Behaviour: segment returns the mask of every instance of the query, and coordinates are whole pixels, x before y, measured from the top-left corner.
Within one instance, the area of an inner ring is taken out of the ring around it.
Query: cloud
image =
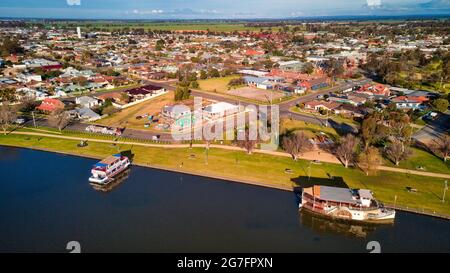
[[[131,13],[139,15],[157,14],[163,14],[164,12],[165,11],[160,9],[146,10],[138,10],[136,9]]]
[[[382,6],[381,0],[367,0],[367,6],[371,8],[378,8]]]
[[[293,11],[295,12],[291,12],[290,16],[293,17],[297,17],[302,16],[305,14],[301,11]]]
[[[66,0],[67,4],[67,5],[72,6],[76,6],[74,5],[79,6],[81,5],[81,0]]]

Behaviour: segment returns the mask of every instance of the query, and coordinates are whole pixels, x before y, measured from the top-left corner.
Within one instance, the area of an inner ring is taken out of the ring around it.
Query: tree
[[[359,141],[353,134],[347,134],[346,136],[342,138],[338,144],[338,146],[336,149],[336,154],[340,160],[344,163],[345,168],[348,168],[349,163],[355,159],[355,150],[357,145]]]
[[[201,70],[200,73],[200,79],[202,80],[207,79],[207,72],[203,70]]]
[[[372,172],[376,172],[378,168],[381,163],[381,158],[378,149],[374,147],[369,147],[359,155],[358,160],[358,166],[364,171],[367,176]]]
[[[445,135],[437,140],[434,148],[435,152],[441,156],[443,158],[444,162],[446,162],[448,157],[450,157],[450,137],[447,135]]]
[[[0,47],[0,55],[3,56],[8,56],[12,54],[20,54],[25,52],[23,48],[20,45],[19,41],[16,39],[11,39],[10,37],[6,36],[3,40]]]
[[[446,112],[449,106],[449,101],[446,99],[441,98],[439,99],[434,100],[432,104],[434,108],[438,111],[442,113]]]
[[[389,127],[389,138],[391,141],[391,145],[387,148],[386,153],[391,160],[398,165],[399,161],[406,159],[410,153],[409,146],[411,141],[411,137],[413,132],[412,128],[410,124],[410,118],[407,114],[402,111],[391,111],[387,120]]]
[[[218,70],[214,68],[212,70],[211,68],[208,72],[208,76],[211,78],[220,77],[220,74]]]
[[[400,161],[407,159],[411,152],[409,148],[410,147],[405,147],[403,143],[399,140],[395,140],[386,148],[385,152],[386,156],[397,166],[399,165]]]
[[[199,88],[199,83],[196,81],[192,81],[190,85],[192,88],[197,89]]]
[[[14,101],[15,99],[15,89],[9,88],[5,88],[7,89],[0,89],[0,101]]]
[[[241,78],[232,79],[229,81],[228,86],[233,87],[239,86],[241,85],[245,85],[246,82],[244,78],[243,77],[239,77]]]
[[[305,135],[303,131],[299,131],[301,132],[294,133],[284,137],[282,141],[282,145],[283,149],[291,155],[294,160],[297,160],[299,155],[300,154],[307,151],[311,150],[313,148],[313,144],[309,141],[308,137]]]
[[[127,93],[123,92],[120,96],[122,101],[126,103],[129,103],[131,100],[131,98]]]
[[[308,74],[312,74],[314,71],[314,65],[312,63],[308,62],[306,63],[305,64],[302,69],[302,72]]]
[[[361,127],[361,136],[364,142],[365,149],[367,149],[374,139],[377,127],[377,118],[374,116],[370,116],[363,120]]]
[[[335,59],[331,59],[331,60],[327,62],[326,67],[327,74],[331,77],[335,77],[341,75],[345,72],[342,62],[338,61]]]
[[[86,77],[80,76],[79,77],[73,78],[73,82],[81,86],[86,86],[88,83],[88,81]]]
[[[180,101],[184,100],[189,99],[191,92],[190,88],[189,90],[189,85],[187,86],[178,86],[176,90],[175,89],[174,100],[176,101]]]
[[[34,110],[39,103],[33,98],[35,97],[27,96],[23,96],[20,100],[20,107],[19,109],[21,112],[28,113]]]
[[[253,151],[258,143],[259,142],[257,136],[256,139],[251,139],[250,134],[250,132],[248,128],[246,128],[245,131],[245,135],[243,139],[238,139],[237,142],[238,147],[242,148],[246,150],[248,154],[252,154]]]
[[[155,50],[157,51],[161,51],[165,45],[165,41],[161,39],[157,41],[155,46]]]
[[[16,112],[14,108],[8,104],[9,103],[4,102],[0,109],[0,125],[2,128],[5,135],[8,128],[11,124],[13,124],[16,119]]]
[[[117,112],[118,110],[117,108],[112,105],[111,105],[109,106],[108,106],[104,108],[103,107],[102,114],[105,115],[111,115]]]
[[[70,117],[68,113],[62,109],[61,110],[57,110],[52,112],[48,119],[49,124],[58,128],[59,132],[60,131],[69,124],[70,120]]]

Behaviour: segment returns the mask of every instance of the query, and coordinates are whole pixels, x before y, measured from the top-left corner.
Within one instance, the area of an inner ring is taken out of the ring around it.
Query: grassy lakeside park
[[[380,171],[375,176],[366,176],[358,169],[347,169],[340,165],[327,163],[313,164],[305,160],[294,161],[288,157],[283,157],[258,153],[249,155],[242,151],[236,151],[213,148],[209,150],[207,157],[204,148],[143,147],[139,145],[102,143],[89,141],[87,147],[80,148],[76,146],[80,141],[37,136],[8,134],[0,136],[0,145],[30,148],[89,157],[102,158],[117,152],[131,151],[134,156],[134,162],[140,165],[221,178],[230,180],[245,181],[260,183],[277,188],[291,188],[297,186],[297,182],[304,183],[314,183],[314,178],[342,177],[350,188],[367,188],[372,190],[380,201],[392,204],[397,195],[396,205],[431,212],[450,215],[449,200],[442,204],[443,183],[444,179],[414,175],[407,173],[399,173]],[[86,174],[88,174],[90,166],[86,166]],[[408,191],[408,188],[415,188],[414,192]],[[293,172],[284,172],[290,168]],[[309,173],[311,180],[307,178]],[[331,184],[334,180],[329,180]]]

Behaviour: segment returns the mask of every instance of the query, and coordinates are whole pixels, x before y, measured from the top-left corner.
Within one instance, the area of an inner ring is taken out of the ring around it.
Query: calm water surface
[[[298,212],[296,195],[292,193],[212,179],[145,168],[133,167],[128,178],[111,191],[107,193],[94,190],[87,180],[90,169],[95,160],[24,149],[0,147],[0,252],[67,252],[66,245],[68,241],[80,241],[83,252],[367,252],[366,245],[368,241],[379,241],[383,252],[450,252],[450,221],[399,212],[395,224],[391,226],[361,226],[330,222]]]

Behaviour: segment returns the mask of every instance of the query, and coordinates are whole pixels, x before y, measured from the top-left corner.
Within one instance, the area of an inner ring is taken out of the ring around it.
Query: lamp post
[[[310,161],[307,168],[308,174],[308,182],[310,180],[311,172],[311,167],[312,161]]]
[[[447,181],[446,179],[445,183],[443,195],[442,202],[443,204],[445,201],[445,196],[447,189],[448,191],[448,186]]]
[[[32,111],[33,125],[36,129],[36,125],[34,111]]]

